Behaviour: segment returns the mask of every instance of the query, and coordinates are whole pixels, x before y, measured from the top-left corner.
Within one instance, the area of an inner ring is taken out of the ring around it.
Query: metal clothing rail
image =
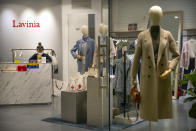
[[[123,113],[124,111],[124,117],[126,117],[126,91],[127,93],[126,88],[126,76],[127,78],[126,71],[126,56],[128,55],[125,55],[129,52],[134,53],[134,50],[126,50],[128,51],[124,51],[124,108]]]
[[[14,63],[14,51],[19,50],[30,50],[34,51],[35,50],[36,52],[36,49],[13,49],[11,50],[12,54],[12,60]],[[45,49],[43,50],[48,50],[55,51],[53,49]]]
[[[117,36],[113,37],[113,36],[110,38],[119,39],[123,39],[134,38],[138,38],[135,36],[126,36],[128,37],[124,36],[123,37],[121,36]]]

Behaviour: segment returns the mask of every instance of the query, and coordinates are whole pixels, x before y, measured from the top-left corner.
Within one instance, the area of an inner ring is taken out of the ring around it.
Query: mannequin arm
[[[168,77],[172,70],[171,69],[169,69],[165,71],[160,75],[161,80],[162,79],[166,79]]]
[[[82,56],[78,55],[77,54],[77,59],[81,60],[82,58]]]
[[[176,43],[171,33],[169,31],[169,42],[170,40],[169,47],[170,51],[172,54],[172,59],[169,65],[169,69],[172,69],[174,71],[176,68],[178,64],[180,57],[180,55],[178,49],[176,45]]]
[[[70,50],[71,55],[75,58],[73,59],[76,59],[78,55],[77,54],[76,52],[78,49],[79,42],[77,41],[73,48]]]

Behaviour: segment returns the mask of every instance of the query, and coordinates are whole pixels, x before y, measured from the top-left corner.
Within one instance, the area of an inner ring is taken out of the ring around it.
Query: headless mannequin
[[[88,35],[88,26],[84,25],[81,27],[81,31],[85,39]],[[81,60],[82,58],[82,56],[78,55],[77,54],[77,59]]]
[[[160,23],[162,16],[162,11],[161,7],[157,6],[153,6],[149,9],[149,13],[151,22],[150,33],[151,33],[152,41],[157,41],[159,39],[160,33]],[[166,79],[168,77],[172,70],[170,69],[166,70],[160,75],[161,80],[162,79]],[[136,75],[132,80],[132,83],[135,85],[137,85],[136,79]],[[151,123],[149,120],[149,130],[151,130]]]

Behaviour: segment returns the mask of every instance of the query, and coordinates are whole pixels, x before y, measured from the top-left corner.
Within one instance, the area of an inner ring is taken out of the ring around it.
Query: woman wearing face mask
[[[41,61],[42,57],[45,57],[46,59],[46,63],[51,63],[52,61],[51,57],[47,54],[42,52],[44,51],[44,48],[41,43],[42,42],[39,42],[37,48],[37,53],[36,53],[29,59],[30,63],[32,61],[37,61],[35,60],[40,61]]]

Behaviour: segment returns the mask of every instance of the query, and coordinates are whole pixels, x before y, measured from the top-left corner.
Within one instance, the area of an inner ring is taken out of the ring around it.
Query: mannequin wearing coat
[[[71,53],[75,60],[76,59],[77,59],[78,69],[78,73],[79,71],[82,75],[83,74],[88,71],[88,68],[92,66],[93,62],[93,58],[95,47],[95,41],[88,36],[88,27],[85,25],[84,24],[81,28],[81,31],[83,35],[82,39],[78,40],[74,46],[71,50]],[[76,52],[77,50],[77,54]]]
[[[101,35],[101,44],[106,44],[106,39],[108,31],[108,29],[107,25],[101,24],[99,26],[99,31]],[[112,59],[115,55],[115,47],[114,46],[113,41],[114,40],[110,39],[110,59]],[[98,55],[98,46],[96,43],[96,46],[94,56],[93,65],[94,67],[97,66],[98,60],[97,61]],[[103,59],[101,56],[101,63],[103,63]]]
[[[171,81],[170,74],[173,69],[174,71],[179,61],[179,53],[177,48],[176,43],[171,33],[165,30],[160,27],[160,22],[162,15],[162,8],[158,6],[154,6],[150,8],[149,13],[152,24],[150,28],[144,31],[139,34],[133,63],[131,71],[131,75],[133,79],[132,83],[136,84],[135,80],[137,72],[140,59],[142,60],[141,64],[140,85],[141,100],[140,107],[140,115],[142,119],[150,121],[156,121],[159,119],[165,119],[172,118],[172,102]],[[169,64],[169,50],[172,54],[172,59]]]

